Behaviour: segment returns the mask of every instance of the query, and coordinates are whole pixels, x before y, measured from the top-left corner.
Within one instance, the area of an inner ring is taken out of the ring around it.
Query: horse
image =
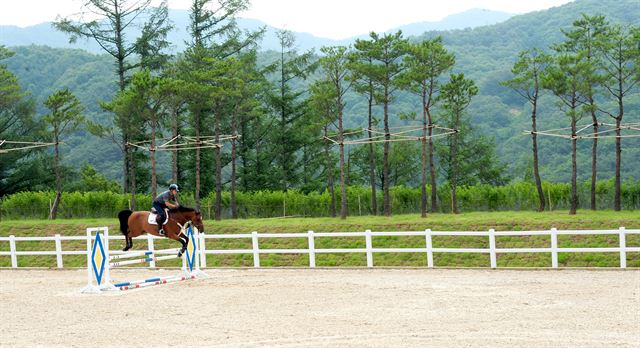
[[[182,232],[182,228],[186,223],[190,221],[197,227],[200,232],[204,232],[204,230],[201,213],[191,208],[179,206],[178,208],[169,210],[167,217],[168,222],[164,226],[165,237],[178,241],[182,244],[182,249],[177,253],[179,258],[186,250],[189,241],[187,236]],[[132,238],[139,236],[146,233],[159,236],[157,225],[148,224],[149,211],[139,211],[123,210],[118,213],[118,217],[120,222],[120,229],[125,237],[126,242],[123,251],[126,251],[132,248]]]

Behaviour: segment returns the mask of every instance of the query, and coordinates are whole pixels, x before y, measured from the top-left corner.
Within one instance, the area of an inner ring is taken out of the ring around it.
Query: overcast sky
[[[567,3],[574,0],[252,0],[251,9],[240,16],[258,19],[272,26],[302,32],[306,32],[321,37],[341,39],[373,31],[384,31],[401,25],[424,21],[437,21],[449,15],[475,8],[479,8],[507,12],[517,14],[541,10]],[[78,12],[84,0],[0,0],[0,25],[17,25],[22,27],[53,20],[59,15],[68,16]],[[176,9],[188,9],[192,0],[169,0],[169,7]]]

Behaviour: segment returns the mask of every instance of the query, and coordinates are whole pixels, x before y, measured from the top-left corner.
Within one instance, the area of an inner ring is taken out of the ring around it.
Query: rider
[[[160,235],[164,235],[163,226],[164,221],[166,217],[165,214],[165,208],[175,209],[179,207],[179,203],[177,197],[179,189],[177,184],[171,184],[168,191],[165,191],[158,195],[153,201],[153,207],[156,211],[157,215],[156,219],[158,226],[158,232]],[[176,203],[172,203],[172,201]]]

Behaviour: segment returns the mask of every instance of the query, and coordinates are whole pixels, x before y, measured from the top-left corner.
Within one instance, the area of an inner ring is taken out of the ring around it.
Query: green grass
[[[448,214],[431,214],[425,219],[417,215],[350,217],[345,220],[334,218],[296,218],[205,221],[206,234],[231,234],[258,232],[339,232],[362,231],[369,229],[373,231],[420,231],[429,228],[435,231],[486,231],[491,228],[497,231],[514,230],[548,230],[553,227],[561,230],[616,229],[621,226],[631,229],[640,229],[640,213],[629,211],[618,212],[608,211],[579,211],[577,215],[571,217],[566,211],[542,212],[475,212],[456,215]],[[113,219],[48,220],[12,220],[0,222],[0,236],[16,235],[22,236],[84,235],[87,227],[108,226],[112,234],[118,233],[118,221]],[[619,255],[616,253],[559,253],[559,267],[619,267]],[[489,267],[489,254],[451,253],[435,253],[434,265],[444,267]],[[551,267],[551,254],[532,253],[528,254],[497,254],[498,267]],[[617,247],[619,242],[617,235],[597,235],[593,236],[561,235],[557,238],[559,247]],[[426,267],[426,255],[419,253],[374,253],[375,266],[404,267]],[[361,267],[366,265],[366,255],[362,253],[340,253],[336,254],[316,254],[316,265],[329,267],[336,266]],[[472,237],[433,236],[433,246],[445,248],[488,248],[488,237]],[[497,236],[495,244],[499,248],[547,247],[551,244],[548,236]],[[426,245],[423,237],[399,237],[375,236],[372,241],[375,248],[421,248]],[[305,254],[261,254],[261,266],[307,266],[309,257]],[[208,255],[207,264],[211,267],[253,267],[253,256],[249,254],[239,255]],[[319,237],[315,241],[316,248],[365,248],[364,237],[341,237],[337,238]],[[261,248],[278,249],[307,249],[307,238],[260,238]],[[251,238],[241,239],[207,240],[207,249],[251,249]],[[56,267],[55,256],[18,256],[19,266]],[[17,250],[54,250],[54,242],[17,242]],[[86,259],[82,256],[64,256],[65,267],[83,267]],[[87,245],[81,241],[64,241],[63,250],[83,250]],[[640,267],[640,253],[627,253],[627,267]],[[627,235],[627,246],[640,246],[640,235]],[[163,240],[156,243],[156,249],[176,247],[176,241]],[[0,255],[0,267],[10,267],[10,257]],[[170,260],[157,264],[161,266],[176,266],[178,261]],[[138,249],[146,248],[146,242],[140,240],[133,245]],[[0,242],[0,251],[9,250],[9,242]]]

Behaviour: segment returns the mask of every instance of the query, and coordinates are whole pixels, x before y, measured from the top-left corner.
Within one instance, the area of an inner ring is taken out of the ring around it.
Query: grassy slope
[[[432,214],[426,220],[417,215],[403,215],[390,217],[351,217],[345,220],[330,218],[250,219],[245,220],[205,221],[206,233],[289,232],[304,232],[311,230],[318,232],[361,231],[368,229],[375,231],[417,231],[427,229],[449,231],[485,231],[491,228],[498,230],[547,230],[553,227],[560,229],[616,229],[621,226],[631,229],[640,229],[640,216],[639,212],[581,211],[575,216],[569,216],[566,211],[541,213],[529,212],[478,212],[455,215],[447,214]],[[83,235],[86,227],[108,226],[113,233],[118,231],[117,219],[47,220],[0,221],[0,236],[14,235],[18,236],[71,235]],[[559,258],[560,266],[596,266],[615,267],[619,265],[618,254],[613,253],[565,254],[560,253]],[[436,266],[488,266],[488,254],[443,253],[433,255]],[[380,266],[424,266],[426,262],[424,253],[375,253],[374,264]],[[546,254],[509,254],[498,256],[498,267],[550,266],[550,256]],[[559,236],[559,247],[571,247],[618,246],[618,236]],[[317,266],[366,266],[366,256],[362,254],[317,254]],[[440,237],[434,237],[434,247],[488,247],[488,239],[484,237]],[[497,237],[497,247],[547,247],[550,243],[548,237],[542,236],[525,237]],[[265,266],[307,266],[308,258],[306,254],[261,255],[261,264]],[[424,237],[373,237],[373,247],[424,247]],[[252,254],[242,255],[209,255],[208,266],[253,266]],[[364,248],[364,237],[352,238],[316,238],[316,248]],[[262,248],[307,248],[307,238],[291,239],[274,239],[264,238],[259,240]],[[251,249],[251,239],[236,240],[208,240],[208,249]],[[20,266],[55,266],[55,257],[45,256],[19,256]],[[53,248],[53,242],[19,242],[17,250],[44,250]],[[82,266],[84,257],[64,256],[65,266]],[[640,267],[640,253],[628,253],[628,267]],[[84,249],[84,244],[75,242],[63,242],[63,249]],[[627,236],[627,246],[640,246],[640,235]],[[0,267],[10,266],[9,257],[0,255]],[[0,242],[0,250],[9,250],[8,242]],[[174,246],[169,241],[163,242],[157,248]],[[141,249],[147,244],[139,241],[136,246]]]

